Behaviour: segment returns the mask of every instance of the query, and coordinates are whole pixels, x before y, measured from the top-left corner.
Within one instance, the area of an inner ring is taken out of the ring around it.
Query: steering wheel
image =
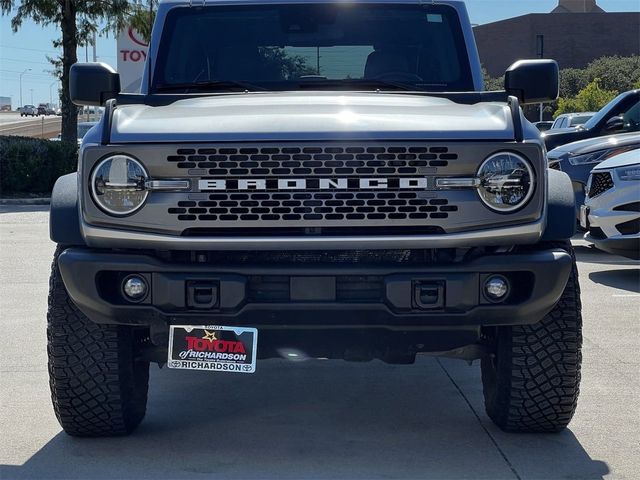
[[[393,72],[388,72],[375,76],[374,79],[384,81],[396,81],[419,82],[424,82],[424,79],[418,75],[409,72],[391,71]]]

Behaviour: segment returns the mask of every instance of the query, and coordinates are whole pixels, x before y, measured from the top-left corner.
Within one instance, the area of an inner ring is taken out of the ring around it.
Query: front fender
[[[566,173],[556,170],[548,169],[548,194],[547,217],[547,224],[542,239],[544,241],[556,241],[567,240],[574,236],[576,232],[576,216],[575,197],[572,183],[570,178]]]
[[[62,176],[58,179],[55,184],[52,192],[50,210],[50,239],[56,243],[68,246],[84,246],[85,242],[82,236],[80,228],[80,215],[78,203],[78,176],[76,172]]]

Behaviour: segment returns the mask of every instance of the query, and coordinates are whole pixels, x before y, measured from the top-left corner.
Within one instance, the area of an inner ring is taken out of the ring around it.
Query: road
[[[10,113],[0,113],[0,135],[15,135],[42,138],[55,138],[60,131],[61,125],[61,117],[53,116],[27,117],[21,117],[19,113],[12,112]]]
[[[584,306],[584,356],[582,391],[576,416],[567,431],[552,435],[508,435],[495,428],[484,414],[478,363],[471,366],[459,361],[422,358],[414,366],[391,366],[378,362],[357,364],[338,361],[310,361],[297,364],[278,359],[259,363],[257,375],[247,376],[152,369],[147,418],[133,436],[113,439],[75,439],[63,434],[52,412],[47,381],[45,323],[48,271],[54,246],[48,240],[46,207],[0,207],[0,319],[3,329],[0,338],[0,465],[0,479],[45,478],[334,479],[458,479],[462,478],[511,479],[637,479],[640,468],[640,360],[640,271],[638,264],[591,250],[579,239],[576,243]]]

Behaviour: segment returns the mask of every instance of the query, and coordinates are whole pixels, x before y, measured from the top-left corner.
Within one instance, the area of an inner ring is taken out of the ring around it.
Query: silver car
[[[550,130],[565,128],[574,128],[585,123],[594,116],[596,112],[581,112],[579,113],[569,113],[560,115],[556,118],[551,127]]]
[[[20,109],[20,113],[21,117],[25,116],[31,116],[33,117],[38,116],[38,112],[36,107],[33,105],[25,105]]]

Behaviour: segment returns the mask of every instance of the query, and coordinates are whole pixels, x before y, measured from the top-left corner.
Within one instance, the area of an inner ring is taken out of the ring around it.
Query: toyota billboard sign
[[[130,26],[119,33],[117,40],[117,70],[120,75],[120,79],[123,92],[132,93],[139,91],[145,63],[148,51],[148,44],[137,31]]]

